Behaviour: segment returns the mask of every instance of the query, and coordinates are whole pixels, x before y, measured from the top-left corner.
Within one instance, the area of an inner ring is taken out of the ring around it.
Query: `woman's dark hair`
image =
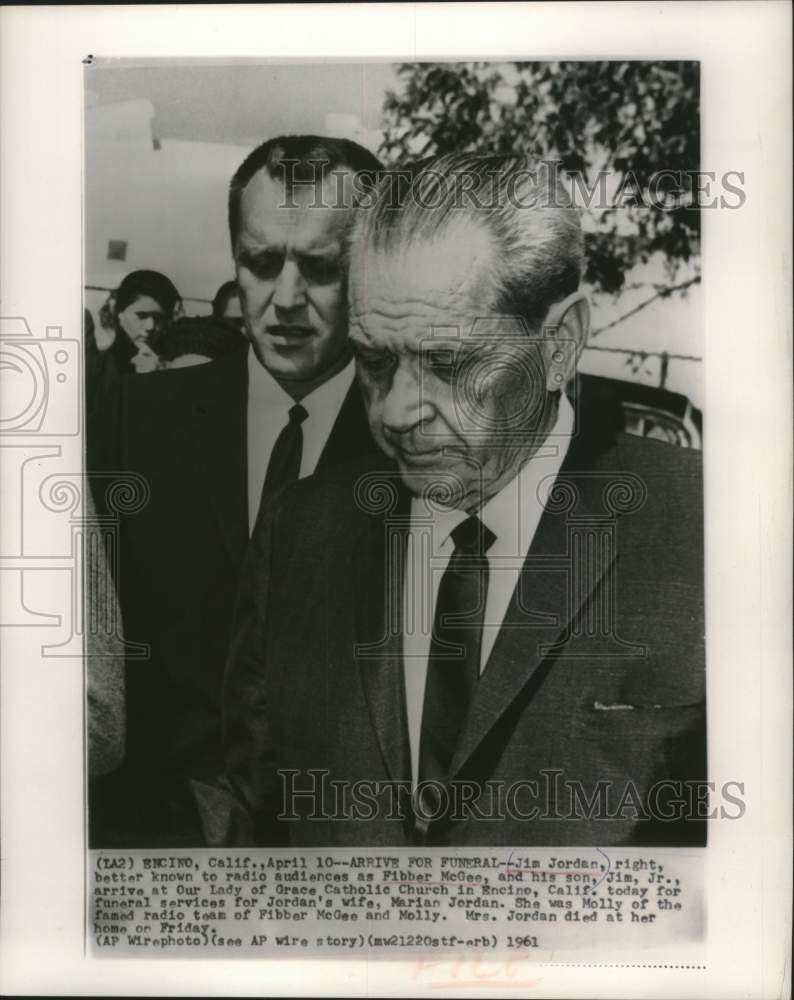
[[[181,297],[173,283],[164,275],[159,272],[148,270],[139,270],[130,273],[122,280],[115,294],[115,311],[117,315],[142,296],[148,296],[157,301],[164,312],[171,314]]]

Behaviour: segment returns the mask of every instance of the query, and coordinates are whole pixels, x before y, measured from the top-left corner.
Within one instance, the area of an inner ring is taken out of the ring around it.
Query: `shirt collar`
[[[352,357],[346,366],[300,401],[310,417],[322,414],[337,413],[345,396],[349,390],[355,375],[355,364]]]
[[[286,414],[295,402],[292,398],[258,359],[252,347],[248,349],[248,390],[249,400],[253,400],[269,409],[281,410]],[[336,412],[352,383],[355,373],[355,365],[352,358],[345,367],[301,400],[301,404],[306,410],[309,417],[322,413]]]
[[[269,408],[276,409],[283,409],[285,414],[295,402],[258,359],[252,346],[248,348],[248,397]]]
[[[573,410],[565,393],[560,393],[557,416],[553,427],[543,443],[533,457],[522,466],[517,475],[496,494],[487,501],[478,515],[485,526],[517,553],[527,552],[549,494],[563,461],[572,435],[574,420]]]

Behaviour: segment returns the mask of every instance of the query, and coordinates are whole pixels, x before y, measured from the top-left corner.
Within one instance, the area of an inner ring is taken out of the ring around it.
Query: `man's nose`
[[[391,385],[384,401],[383,416],[383,426],[393,434],[403,434],[415,428],[430,417],[432,410],[431,402],[425,395],[421,382],[414,373],[398,368],[393,377]]]
[[[305,304],[305,282],[296,263],[290,260],[285,260],[281,271],[276,281],[274,296],[273,300],[276,307],[285,310],[292,310]]]
[[[143,319],[142,328],[146,334],[150,334],[155,328],[156,322],[155,317],[151,316],[148,316]]]

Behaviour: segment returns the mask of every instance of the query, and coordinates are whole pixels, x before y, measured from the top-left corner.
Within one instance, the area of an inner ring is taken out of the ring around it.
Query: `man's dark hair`
[[[236,280],[230,280],[223,283],[219,288],[216,293],[212,303],[212,316],[218,318],[222,318],[227,305],[230,299],[235,295],[240,294]]]
[[[272,179],[284,183],[286,196],[290,198],[295,184],[320,183],[333,171],[347,169],[356,174],[371,174],[373,184],[382,167],[375,155],[352,140],[322,137],[314,135],[278,136],[265,142],[251,152],[236,171],[230,183],[228,205],[229,228],[233,252],[239,228],[239,211],[242,194],[254,175],[264,168]]]

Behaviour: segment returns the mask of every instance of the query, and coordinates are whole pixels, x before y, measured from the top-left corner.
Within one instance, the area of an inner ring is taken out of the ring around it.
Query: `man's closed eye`
[[[393,371],[396,360],[393,355],[388,352],[375,351],[364,349],[354,345],[354,352],[357,362],[364,371],[369,375],[376,378],[381,377],[385,377]]]

